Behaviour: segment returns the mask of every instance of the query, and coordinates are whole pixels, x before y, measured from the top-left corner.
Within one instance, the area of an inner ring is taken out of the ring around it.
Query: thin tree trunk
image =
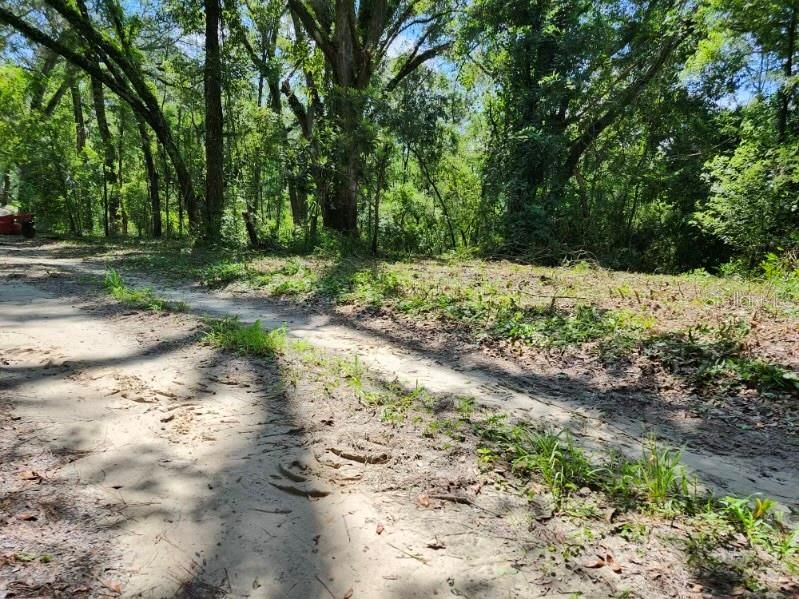
[[[81,96],[79,79],[73,73],[69,83],[73,112],[73,118],[75,126],[76,136],[76,151],[84,167],[87,165],[87,158],[84,152],[87,139],[87,134]],[[85,214],[85,222],[86,230],[91,234],[94,228],[94,223],[91,197],[84,195],[81,185],[81,180],[78,180],[76,187],[78,197],[77,200],[78,209],[82,209]]]
[[[106,236],[115,236],[119,234],[121,225],[120,200],[117,190],[117,181],[115,151],[107,118],[103,85],[97,78],[91,77],[92,96],[98,128],[103,146],[104,158],[104,166],[103,173],[106,214],[105,219],[106,223],[105,232]]]
[[[797,24],[797,19],[799,16],[799,2],[795,1],[792,5],[791,16],[788,27],[785,58],[783,67],[784,81],[779,91],[778,130],[778,138],[781,143],[785,140],[789,108],[794,84],[791,80],[793,75],[793,58],[795,51],[795,47]]]
[[[169,202],[170,198],[170,172],[167,165],[165,154],[161,151],[159,153],[161,157],[164,180],[164,209],[166,221],[166,237],[171,239],[171,227],[170,204]]]
[[[11,183],[10,174],[7,170],[3,175],[2,180],[2,187],[0,187],[0,207],[4,206],[8,204],[10,200],[10,193]]]
[[[375,194],[373,222],[371,245],[371,251],[373,256],[377,256],[378,250],[379,218],[379,212],[382,189],[385,181],[385,172],[389,156],[390,147],[387,142],[383,147],[383,151],[379,161],[377,183],[377,188]]]
[[[152,236],[159,239],[162,235],[162,227],[161,210],[159,188],[159,177],[152,151],[150,134],[144,121],[140,119],[137,119],[143,157],[148,179],[148,188],[150,200],[152,217]]]
[[[221,89],[222,69],[219,42],[220,8],[219,0],[205,0],[205,57],[204,80],[205,104],[205,142],[206,164],[206,239],[211,242],[218,240],[221,233],[221,220],[223,207],[224,187],[223,115]]]
[[[455,249],[457,244],[453,226],[447,206],[442,197],[424,162],[416,151],[412,150],[426,180],[432,189],[441,206],[447,225],[452,249]]]

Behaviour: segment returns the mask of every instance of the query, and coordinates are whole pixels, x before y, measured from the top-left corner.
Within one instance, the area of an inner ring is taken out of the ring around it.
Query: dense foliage
[[[446,250],[511,255],[548,263],[589,255],[612,267],[659,271],[756,268],[770,255],[789,268],[799,246],[799,123],[796,98],[796,39],[799,4],[793,0],[600,0],[382,0],[368,1],[285,0],[125,3],[116,0],[2,0],[0,8],[0,202],[35,212],[41,230],[79,236],[183,237],[202,243],[309,250],[332,241],[377,252],[437,254]]]

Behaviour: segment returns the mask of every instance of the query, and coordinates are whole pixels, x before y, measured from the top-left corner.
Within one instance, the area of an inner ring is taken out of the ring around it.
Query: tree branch
[[[387,91],[392,92],[403,79],[409,75],[421,65],[428,60],[444,52],[453,44],[449,41],[433,47],[421,53],[408,59],[393,78],[389,82],[386,87]]]
[[[0,22],[7,24],[32,41],[48,48],[84,71],[102,82],[136,110],[147,112],[145,105],[125,87],[98,66],[83,55],[76,52],[31,25],[0,5]]]

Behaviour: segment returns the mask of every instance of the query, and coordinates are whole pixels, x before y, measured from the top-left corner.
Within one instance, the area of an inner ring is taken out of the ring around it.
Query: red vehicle
[[[29,213],[15,213],[5,208],[0,208],[0,235],[21,235],[26,238],[33,238],[35,235],[35,225],[33,215]]]

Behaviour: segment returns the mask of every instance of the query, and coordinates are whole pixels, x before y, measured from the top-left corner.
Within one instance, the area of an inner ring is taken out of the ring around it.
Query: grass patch
[[[733,534],[742,534],[753,547],[757,547],[787,564],[799,567],[799,529],[793,531],[784,525],[773,501],[765,498],[716,497],[700,490],[697,481],[688,475],[681,461],[681,451],[660,444],[653,437],[644,443],[640,458],[632,459],[611,453],[596,460],[576,445],[570,433],[542,430],[528,423],[510,421],[504,413],[477,407],[471,397],[439,398],[419,387],[409,391],[395,383],[379,385],[377,389],[357,362],[346,366],[339,362],[335,373],[358,371],[340,379],[350,386],[365,405],[378,408],[381,420],[397,426],[410,422],[419,427],[423,437],[434,438],[440,434],[456,442],[468,442],[475,447],[475,460],[484,470],[494,470],[504,465],[532,496],[547,492],[553,499],[555,512],[568,516],[590,518],[596,509],[587,510],[582,499],[587,489],[604,503],[624,512],[638,512],[661,518],[685,517],[719,546],[734,545]]]
[[[127,286],[119,273],[115,270],[110,270],[105,274],[104,285],[108,293],[119,302],[127,306],[138,309],[159,312],[185,312],[189,309],[187,303],[170,301],[159,297],[149,288],[135,289]]]
[[[729,390],[747,386],[762,392],[799,392],[799,375],[777,364],[752,355],[746,344],[748,326],[740,321],[730,321],[717,327],[699,326],[690,328],[685,332],[664,333],[646,338],[641,344],[641,351],[643,355],[656,362],[672,373],[682,376],[700,390]]]
[[[269,330],[264,329],[259,321],[249,324],[242,324],[238,318],[227,318],[209,321],[208,330],[203,339],[211,345],[243,354],[258,356],[272,356],[282,353],[286,346],[286,328],[284,327]]]

